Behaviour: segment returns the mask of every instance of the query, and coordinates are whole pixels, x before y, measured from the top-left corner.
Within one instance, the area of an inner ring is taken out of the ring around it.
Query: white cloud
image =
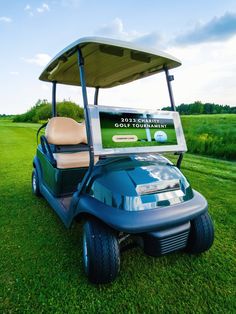
[[[180,45],[196,44],[204,42],[217,42],[226,40],[230,38],[236,34],[236,13],[232,12],[226,12],[224,15],[217,17],[212,18],[211,20],[205,23],[198,23],[195,28],[190,30],[191,31],[186,31],[175,38],[175,42]]]
[[[9,17],[3,16],[0,17],[0,22],[9,23],[13,22],[11,21],[13,20]]]
[[[24,9],[26,11],[27,11],[31,10],[31,6],[28,4],[27,4]]]
[[[204,102],[212,102],[224,104],[228,104],[232,106],[236,106],[235,87],[236,59],[236,35],[232,36],[228,39],[224,36],[217,42],[210,41],[194,43],[187,45],[180,45],[172,39],[162,36],[157,32],[152,32],[145,34],[141,34],[136,31],[132,31],[126,30],[125,26],[120,18],[116,18],[109,24],[104,25],[96,31],[96,34],[134,42],[142,45],[165,50],[182,61],[183,65],[179,68],[172,70],[171,73],[175,74],[176,79],[173,83],[173,87],[176,101],[176,104],[193,102],[197,100]],[[111,98],[115,101],[113,105],[122,106],[135,105],[139,107],[145,106],[149,107],[156,106],[160,108],[169,104],[165,78],[157,75],[141,81],[141,86],[139,81],[112,89],[112,94],[107,91],[101,93],[101,103],[108,105]],[[155,98],[155,92],[158,81],[159,83],[158,95],[159,97]],[[131,85],[137,87],[132,90]],[[133,96],[135,92],[136,97]]]
[[[236,50],[236,36],[227,41],[221,42],[211,42],[198,44],[194,44],[190,46],[180,47],[172,47],[168,51],[182,60],[183,64],[181,68],[176,70],[176,80],[174,84],[176,91],[176,97],[177,103],[185,102],[188,103],[196,100],[200,100],[203,102],[212,102],[232,105],[236,106],[235,87],[236,59],[235,60]]]
[[[30,15],[28,16],[32,16],[30,17],[34,16],[33,10],[29,4],[27,4],[24,9],[24,11],[28,13]]]
[[[148,47],[160,49],[165,49],[167,45],[167,42],[162,35],[155,31],[153,32],[151,32],[138,37],[133,40],[135,43]]]
[[[65,7],[78,7],[81,1],[82,0],[60,0],[61,5]]]
[[[28,13],[29,16],[33,17],[36,14],[34,13],[42,14],[42,13],[50,11],[50,7],[49,6],[47,3],[43,3],[40,7],[34,8],[32,8],[30,4],[27,4],[24,9],[24,11]]]
[[[95,34],[101,36],[110,37],[121,40],[130,41],[134,42],[138,44],[143,45],[150,47],[157,47],[160,49],[166,46],[167,44],[162,36],[156,31],[148,33],[142,33],[135,30],[133,30],[129,31],[125,29],[122,19],[118,17],[114,18],[109,24],[104,24],[103,26],[96,30]]]
[[[36,9],[38,13],[42,13],[46,12],[50,10],[49,5],[45,3],[44,3],[40,6],[42,7],[39,7]]]
[[[97,35],[104,36],[112,37],[117,39],[126,40],[130,41],[144,34],[139,33],[136,31],[126,31],[123,24],[122,20],[120,18],[116,17],[115,19],[111,21],[112,22],[108,24],[104,24],[103,26],[96,30],[95,34]]]
[[[10,73],[9,71],[10,75],[17,76],[19,75],[19,72],[17,71],[10,71]]]
[[[32,58],[22,58],[24,61],[31,64],[35,64],[39,66],[46,66],[47,64],[51,59],[51,57],[47,54],[43,53],[39,53],[37,54]]]

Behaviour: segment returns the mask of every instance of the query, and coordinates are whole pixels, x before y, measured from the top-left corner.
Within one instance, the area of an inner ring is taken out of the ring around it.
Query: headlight
[[[167,180],[159,181],[141,185],[139,185],[136,187],[136,191],[138,195],[151,194],[159,193],[161,192],[177,190],[181,189],[180,187],[180,183],[178,179],[173,179],[175,180]]]

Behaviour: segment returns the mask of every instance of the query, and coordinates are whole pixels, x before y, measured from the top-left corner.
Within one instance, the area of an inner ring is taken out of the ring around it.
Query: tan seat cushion
[[[48,123],[45,131],[45,135],[47,139],[49,144],[60,145],[76,145],[82,143],[87,144],[86,128],[84,123],[79,123],[74,120],[70,118],[64,117],[54,117],[50,119]]]
[[[89,152],[85,151],[86,152],[65,153],[54,153],[53,155],[55,159],[57,162],[57,168],[62,169],[72,168],[87,167],[89,166]],[[98,157],[95,157],[95,164],[98,160]]]

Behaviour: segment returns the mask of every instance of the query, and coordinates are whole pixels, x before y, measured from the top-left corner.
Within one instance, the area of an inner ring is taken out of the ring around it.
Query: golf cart
[[[212,246],[214,235],[213,225],[209,215],[207,202],[203,196],[193,189],[180,170],[183,155],[187,149],[179,115],[175,108],[171,85],[174,76],[169,74],[169,70],[181,65],[180,61],[165,53],[150,49],[141,48],[131,43],[102,38],[92,37],[78,40],[60,52],[46,67],[39,78],[52,84],[52,117],[46,125],[45,134],[41,136],[35,157],[33,161],[32,186],[33,193],[37,196],[43,196],[68,228],[75,221],[83,221],[83,259],[85,272],[92,283],[107,283],[113,281],[118,274],[120,266],[120,252],[134,244],[141,246],[146,254],[153,256],[160,256],[180,249],[193,254],[204,252]],[[98,93],[100,89],[113,87],[156,74],[164,71],[170,99],[171,111],[135,109],[98,106]],[[70,118],[57,116],[56,93],[57,84],[77,85],[82,87],[85,122],[79,123]],[[87,87],[95,87],[94,104],[89,105],[87,98]],[[178,158],[176,166],[160,153],[174,153]]]

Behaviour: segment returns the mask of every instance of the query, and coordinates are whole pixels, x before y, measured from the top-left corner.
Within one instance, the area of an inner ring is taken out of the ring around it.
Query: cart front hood
[[[176,204],[183,202],[192,198],[193,196],[192,190],[188,182],[179,169],[162,156],[156,155],[145,155],[141,156],[137,156],[117,158],[110,158],[100,162],[97,166],[94,174],[90,182],[90,195],[107,205],[121,209],[132,211],[144,210]]]

